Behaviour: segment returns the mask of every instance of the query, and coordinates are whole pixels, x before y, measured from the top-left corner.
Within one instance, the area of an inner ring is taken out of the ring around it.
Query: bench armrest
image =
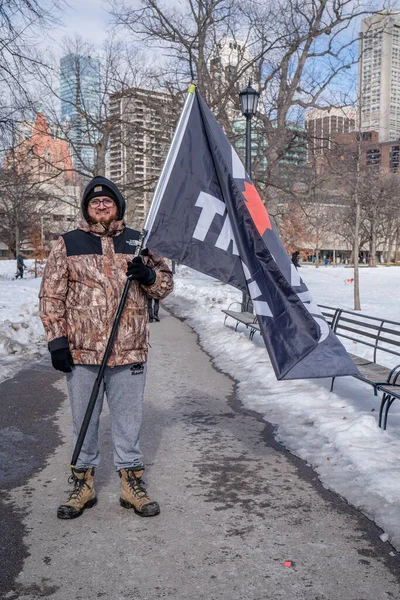
[[[380,384],[382,385],[378,385],[376,389],[381,392],[385,394],[387,394],[395,398],[400,399],[400,386],[395,386],[387,384]],[[399,388],[398,392],[393,390],[393,387]]]
[[[237,305],[241,307],[242,307],[242,303],[238,301],[235,301],[231,303],[226,310],[230,310],[232,306]]]
[[[398,385],[397,380],[400,375],[400,364],[394,367],[391,371],[389,375],[387,380],[386,385]]]

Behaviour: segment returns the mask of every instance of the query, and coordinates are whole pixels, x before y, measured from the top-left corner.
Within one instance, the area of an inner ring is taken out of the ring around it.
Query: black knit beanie
[[[116,203],[118,210],[118,220],[122,220],[125,212],[125,202],[124,198],[114,183],[103,176],[96,176],[88,183],[84,191],[81,204],[82,214],[86,221],[90,222],[87,210],[89,200],[90,200],[98,196],[105,196],[111,198]]]
[[[94,187],[92,191],[85,197],[85,206],[87,207],[90,201],[91,200],[96,197],[102,196],[111,198],[116,204],[118,207],[118,201],[116,196],[109,186],[102,184],[103,185],[98,185]]]

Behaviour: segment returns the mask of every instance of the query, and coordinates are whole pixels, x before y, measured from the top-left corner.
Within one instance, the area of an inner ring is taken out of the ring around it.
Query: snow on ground
[[[389,541],[400,551],[400,403],[395,402],[389,414],[388,431],[384,432],[377,425],[379,399],[375,398],[371,387],[351,377],[336,380],[334,393],[329,393],[330,379],[277,382],[261,337],[257,334],[251,342],[243,327],[234,332],[234,322],[228,319],[225,327],[222,309],[241,298],[241,292],[185,267],[179,267],[175,280],[175,292],[163,302],[178,316],[183,317],[197,332],[203,347],[214,359],[215,365],[238,382],[238,395],[245,406],[262,414],[265,419],[276,426],[276,436],[290,451],[302,458],[317,471],[324,485],[340,494],[376,522],[388,535]],[[0,261],[0,380],[11,376],[28,361],[34,360],[47,352],[44,333],[39,317],[37,297],[40,281],[29,274],[24,280],[13,280],[16,268],[15,261]],[[361,269],[361,301],[363,313],[400,321],[400,268],[379,267],[375,269]],[[303,266],[300,273],[318,303],[352,310],[353,304],[353,287],[343,281],[352,276],[352,270],[344,267],[314,267]],[[350,344],[351,351],[358,355],[363,349]]]
[[[222,309],[241,298],[240,292],[185,267],[180,267],[177,274],[174,293],[163,302],[179,316],[186,318],[189,325],[195,329],[205,350],[212,356],[217,367],[238,381],[238,394],[244,406],[263,414],[265,419],[276,426],[276,437],[292,452],[303,459],[317,471],[324,485],[338,493],[376,522],[388,535],[389,541],[400,551],[400,403],[395,402],[389,415],[388,431],[381,430],[377,424],[380,400],[374,397],[371,387],[351,377],[336,379],[334,393],[329,393],[330,379],[277,382],[261,338],[258,334],[250,341],[243,325],[234,331],[234,321],[228,319],[225,327]],[[361,293],[362,313],[400,321],[400,268],[379,267],[375,269],[361,269]],[[352,277],[352,270],[344,267],[304,267],[299,271],[318,304],[353,309],[353,286],[345,284],[344,280]],[[352,345],[351,350],[355,355],[360,350]]]
[[[33,261],[29,260],[24,261],[28,268],[24,274],[24,279],[14,280],[16,269],[16,260],[1,260],[0,265],[0,381],[13,375],[29,361],[36,360],[47,352],[43,327],[39,318],[38,305],[38,292],[40,284],[40,278],[35,279],[33,274],[28,272],[28,269],[33,268]]]

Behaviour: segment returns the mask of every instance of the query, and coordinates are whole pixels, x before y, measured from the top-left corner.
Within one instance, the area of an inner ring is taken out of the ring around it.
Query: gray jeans
[[[106,367],[104,377],[93,413],[76,467],[81,468],[98,467],[100,460],[100,455],[98,445],[98,432],[105,391],[110,412],[114,453],[114,463],[117,469],[143,465],[143,457],[139,444],[139,438],[143,413],[143,402],[147,365],[143,364],[143,368],[133,369],[131,365],[112,367]],[[71,373],[67,373],[67,382],[73,420],[73,436],[75,445],[95,380],[99,370],[99,366],[85,365],[75,365]]]

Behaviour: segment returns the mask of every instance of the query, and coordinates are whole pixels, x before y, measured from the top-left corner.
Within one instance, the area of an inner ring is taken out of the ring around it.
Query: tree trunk
[[[361,205],[360,204],[359,190],[360,184],[360,158],[361,160],[360,143],[358,146],[357,166],[357,170],[354,194],[354,215],[355,219],[354,230],[353,251],[354,275],[354,310],[361,310],[360,297],[359,268],[360,238]]]
[[[391,261],[393,250],[393,237],[394,236],[390,235],[387,240],[386,250],[385,254],[386,254],[385,258],[385,262],[388,266],[391,262]]]
[[[95,151],[96,153],[95,176],[101,176],[105,177],[106,167],[106,157],[107,149],[109,138],[109,130],[103,133],[101,138],[96,145]],[[107,127],[107,124],[104,126]]]
[[[398,262],[399,254],[399,229],[396,230],[395,245],[395,249],[394,262],[396,263]]]
[[[376,267],[376,244],[377,240],[376,223],[376,218],[375,215],[371,221],[370,237],[370,241],[369,266],[371,267]]]
[[[17,257],[20,252],[20,238],[19,225],[17,224],[15,228],[15,257]]]
[[[354,232],[353,249],[354,271],[354,310],[361,310],[360,297],[359,272],[359,243],[360,221],[360,216],[361,214],[359,198],[358,182],[357,180],[354,199],[355,205],[355,223]]]

